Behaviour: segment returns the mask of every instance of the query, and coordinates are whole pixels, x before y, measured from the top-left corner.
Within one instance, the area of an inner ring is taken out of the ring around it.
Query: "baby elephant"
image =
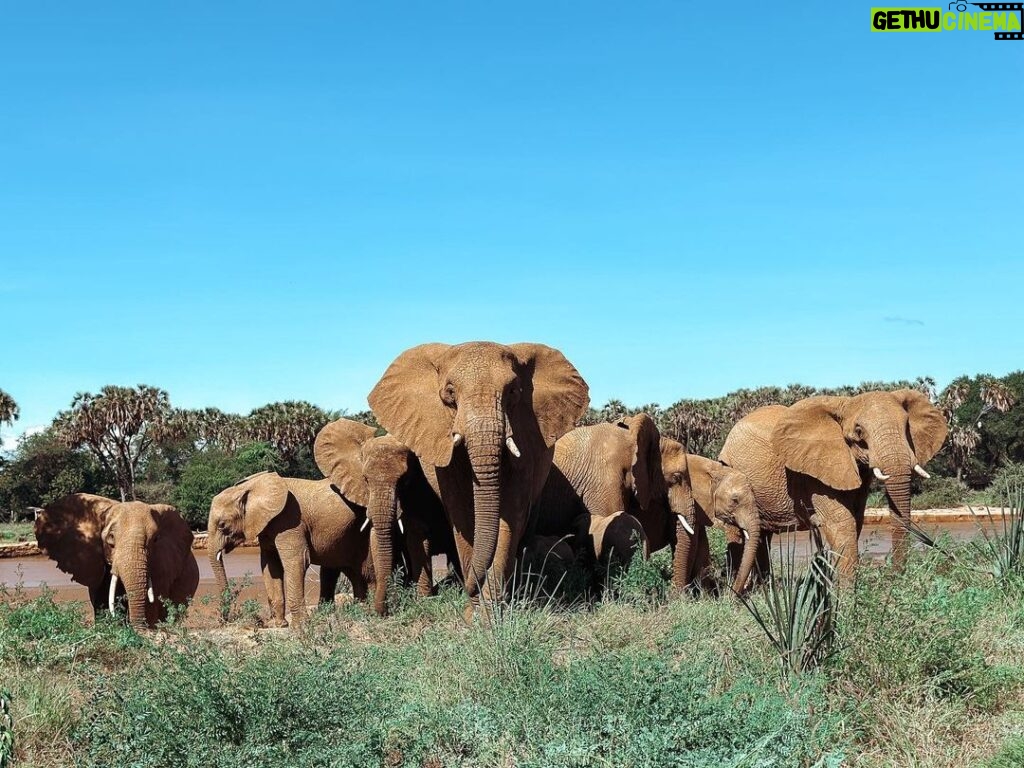
[[[210,504],[208,552],[219,590],[223,593],[228,584],[222,555],[247,541],[257,541],[261,551],[261,567],[272,615],[271,626],[286,626],[286,610],[291,612],[293,622],[301,622],[306,613],[305,590],[306,571],[311,563],[320,566],[320,603],[332,603],[339,575],[343,572],[351,582],[355,599],[365,600],[368,586],[374,579],[367,538],[359,529],[367,521],[362,508],[343,496],[330,480],[283,478],[274,472],[262,472],[249,477],[218,494]]]
[[[81,493],[67,496],[47,506],[36,519],[35,527],[38,544],[74,580],[88,588],[94,611],[100,610],[105,601],[113,614],[116,599],[127,594],[129,620],[132,625],[153,627],[168,617],[165,601],[185,606],[198,588],[199,572],[192,550],[193,534],[174,507],[137,501],[119,502],[100,496]]]

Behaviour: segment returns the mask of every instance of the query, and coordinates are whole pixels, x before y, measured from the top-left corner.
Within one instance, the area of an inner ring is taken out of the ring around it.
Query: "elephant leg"
[[[320,572],[319,604],[333,604],[338,582],[342,571],[340,568],[331,568],[321,565]]]
[[[354,569],[346,575],[352,584],[353,597],[356,601],[365,602],[367,598],[369,586],[368,582],[363,573],[358,570]]]
[[[284,582],[283,566],[278,555],[275,551],[269,551],[261,548],[261,568],[268,599],[268,603],[271,611],[271,618],[267,626],[276,627],[282,627],[286,625],[285,614]]]
[[[825,496],[813,495],[812,500],[821,530],[829,547],[837,558],[837,568],[841,583],[850,583],[858,558],[858,540],[856,519],[845,506],[834,499]]]
[[[433,595],[433,578],[431,556],[431,549],[426,527],[417,521],[406,521],[406,535],[407,551],[410,567],[409,577],[417,584],[417,594],[422,597]]]
[[[284,571],[284,583],[287,609],[291,616],[292,623],[297,625],[303,622],[307,614],[307,608],[305,600],[305,579],[309,564],[309,556],[307,551],[301,550],[281,558]]]

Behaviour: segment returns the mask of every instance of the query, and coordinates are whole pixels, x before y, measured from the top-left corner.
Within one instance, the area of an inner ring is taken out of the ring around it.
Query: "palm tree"
[[[94,454],[102,466],[116,478],[122,500],[135,499],[135,482],[138,472],[158,442],[176,435],[181,426],[174,422],[168,395],[164,390],[145,385],[134,387],[104,386],[98,394],[76,393],[69,410],[60,412],[54,420],[54,426],[60,439],[69,448],[85,447]]]
[[[15,400],[5,391],[0,388],[0,425],[13,426],[14,421],[18,419],[20,415],[20,410]]]
[[[303,401],[286,401],[269,404],[256,409],[250,413],[246,420],[246,432],[249,439],[267,442],[275,447],[285,462],[291,462],[302,447],[311,448],[319,431],[329,422],[336,418],[337,414],[326,411],[310,403]]]

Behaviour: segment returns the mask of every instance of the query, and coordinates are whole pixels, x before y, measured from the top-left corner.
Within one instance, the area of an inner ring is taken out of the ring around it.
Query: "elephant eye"
[[[506,402],[507,406],[514,406],[519,402],[521,395],[521,388],[518,383],[514,383],[509,386],[506,397]]]
[[[856,424],[853,431],[855,436],[857,440],[864,440],[864,430],[862,426],[858,424]]]
[[[452,383],[449,382],[445,384],[440,393],[440,398],[446,405],[455,406],[456,402],[455,393],[455,389]]]

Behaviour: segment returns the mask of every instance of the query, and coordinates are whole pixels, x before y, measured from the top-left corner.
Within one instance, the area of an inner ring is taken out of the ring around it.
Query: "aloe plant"
[[[1008,506],[1003,508],[1000,523],[986,523],[971,509],[981,536],[971,541],[971,546],[986,565],[985,569],[990,573],[996,581],[1005,585],[1024,580],[1024,489],[1018,487],[1007,491],[1010,502]]]
[[[758,595],[739,595],[742,601],[777,652],[782,675],[800,674],[818,666],[831,654],[836,640],[837,597],[834,555],[824,550],[819,531],[812,529],[811,534],[815,551],[806,566],[798,572],[794,545],[790,545],[788,555],[781,557],[779,565]]]

